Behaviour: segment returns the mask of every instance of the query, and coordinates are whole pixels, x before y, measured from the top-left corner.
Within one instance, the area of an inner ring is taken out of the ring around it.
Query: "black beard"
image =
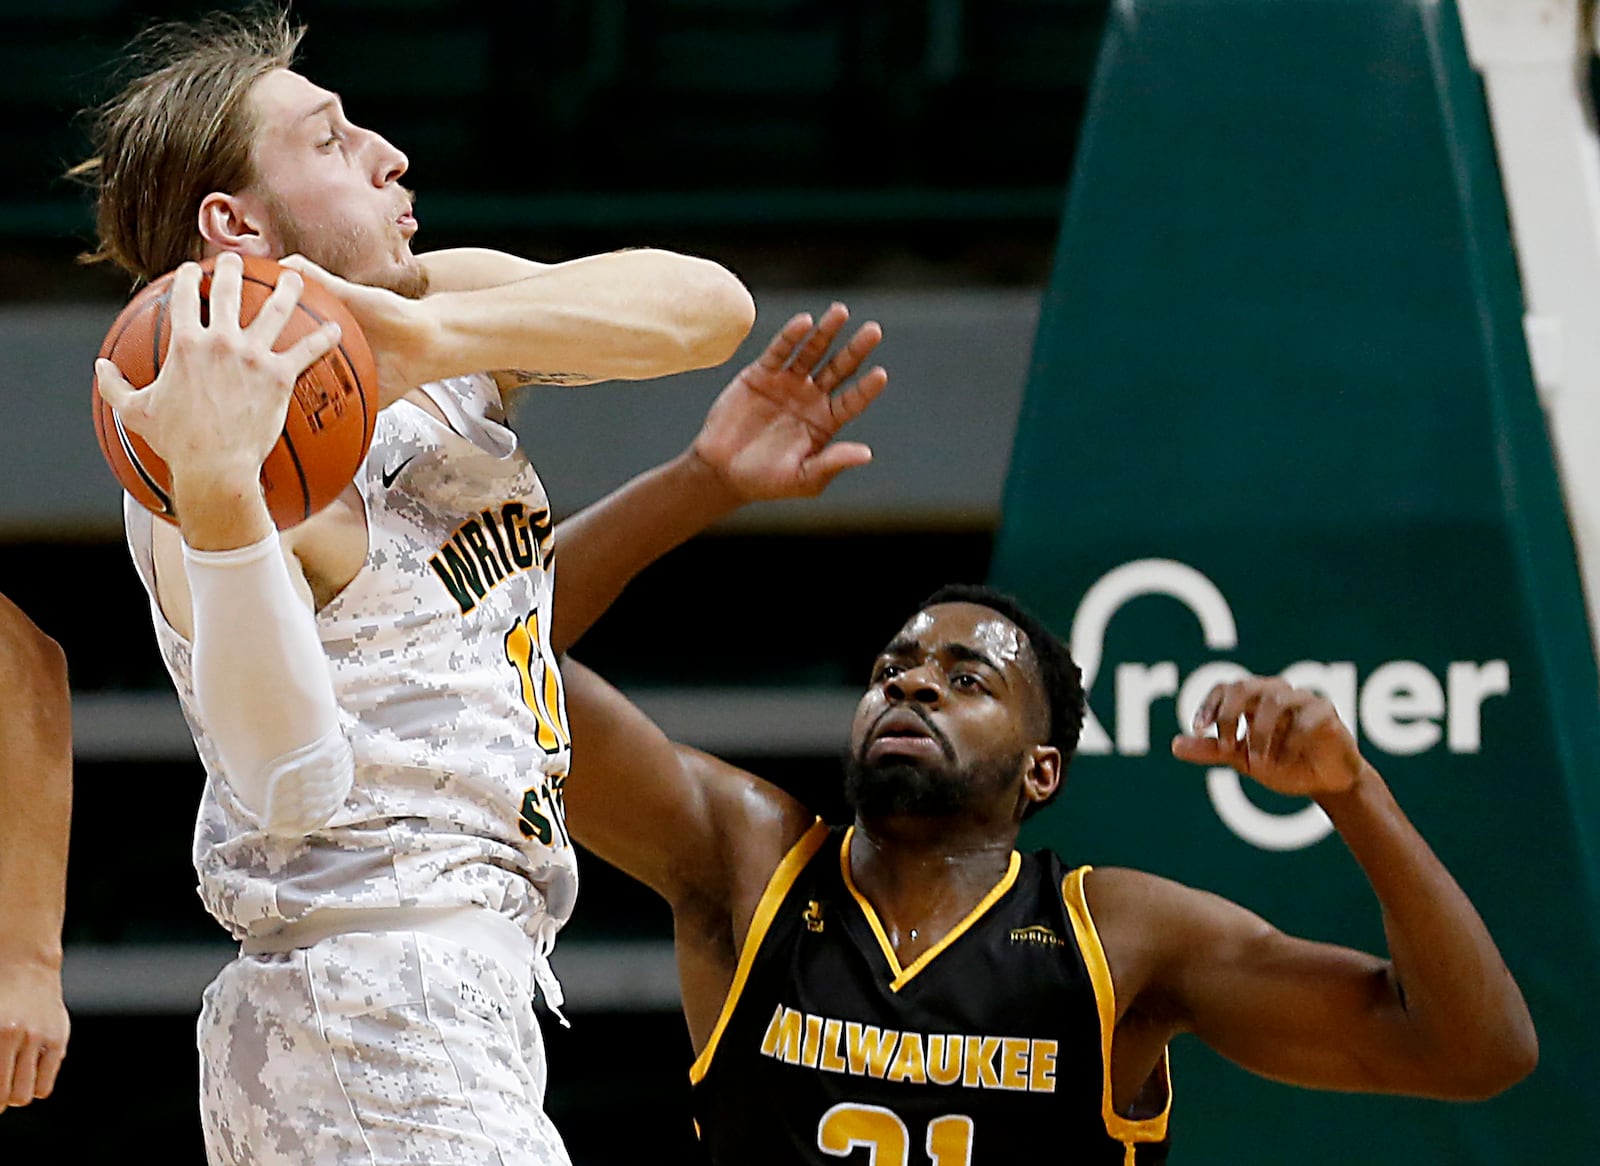
[[[881,764],[870,764],[852,752],[845,759],[845,799],[857,816],[866,820],[898,816],[927,818],[954,817],[993,789],[1012,783],[1020,771],[1023,757],[1021,751],[1013,757],[978,762],[959,768],[947,763],[925,766],[892,758]]]

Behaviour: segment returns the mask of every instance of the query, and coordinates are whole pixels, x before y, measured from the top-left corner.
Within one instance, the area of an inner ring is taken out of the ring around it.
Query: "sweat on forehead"
[[[941,603],[921,610],[906,623],[901,635],[918,641],[959,642],[976,649],[997,664],[1025,668],[1036,668],[1030,644],[1025,634],[1005,616],[984,606],[970,603]]]

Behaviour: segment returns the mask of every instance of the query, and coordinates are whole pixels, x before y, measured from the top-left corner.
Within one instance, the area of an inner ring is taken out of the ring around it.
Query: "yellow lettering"
[[[994,1068],[994,1059],[1000,1048],[1002,1042],[997,1038],[967,1036],[965,1043],[965,1061],[963,1077],[963,1085],[967,1087],[1000,1088],[1000,1082]]]
[[[827,1019],[824,1025],[821,1053],[818,1067],[824,1071],[835,1072],[845,1072],[846,1063],[841,1054],[840,1049],[843,1032],[843,1022],[837,1019]]]
[[[802,1017],[798,1011],[785,1008],[778,1036],[778,1050],[776,1054],[778,1058],[789,1064],[797,1064],[800,1058]]]
[[[783,1020],[787,1009],[780,1003],[776,1008],[760,1047],[760,1053],[765,1056],[774,1057],[778,1056],[779,1045]]]
[[[1003,1038],[1002,1045],[1000,1081],[1001,1089],[1027,1090],[1028,1055],[1030,1043],[1026,1038]]]
[[[1034,1040],[1032,1044],[1032,1053],[1029,1060],[1028,1087],[1030,1091],[1050,1093],[1055,1092],[1054,1067],[1059,1043],[1052,1040]]]
[[[898,1035],[894,1030],[881,1031],[875,1026],[865,1026],[853,1021],[846,1024],[848,1072],[854,1075],[867,1075],[881,1079],[884,1075]]]
[[[936,1035],[929,1035],[927,1066],[928,1075],[932,1082],[941,1085],[951,1085],[957,1082],[961,1074],[963,1041],[959,1035]]]
[[[910,1032],[902,1033],[893,1063],[887,1073],[886,1080],[893,1081],[908,1081],[915,1084],[926,1084],[925,1058],[920,1034]]]
[[[822,1028],[822,1018],[808,1014],[805,1017],[805,1024],[804,1043],[800,1062],[807,1068],[816,1068]]]

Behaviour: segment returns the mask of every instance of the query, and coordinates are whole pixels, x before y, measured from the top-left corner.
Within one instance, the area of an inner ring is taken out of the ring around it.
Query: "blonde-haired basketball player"
[[[175,528],[128,503],[128,542],[151,599],[156,633],[207,773],[194,851],[208,910],[241,942],[242,952],[207,990],[200,1025],[203,1125],[212,1163],[565,1163],[568,1155],[542,1108],[546,1068],[531,998],[539,991],[558,1015],[562,996],[547,959],[579,882],[562,807],[570,744],[557,653],[651,556],[748,498],[812,492],[869,453],[832,437],[883,385],[881,369],[837,393],[877,341],[874,325],[823,364],[848,314],[837,305],[816,326],[798,316],[726,390],[690,451],[627,487],[602,507],[624,538],[563,540],[561,600],[554,597],[556,548],[546,493],[506,420],[504,392],[519,384],[651,378],[725,361],[750,328],[753,304],[735,277],[709,261],[646,248],[546,266],[480,249],[417,255],[404,154],[347,116],[338,97],[288,67],[299,33],[275,17],[166,32],[145,72],[102,112],[98,159],[80,169],[98,185],[101,253],[144,279],[175,266],[170,354],[154,384],[135,393],[107,361],[96,365],[101,394],[171,466]],[[369,457],[341,499],[281,536],[268,517],[256,476],[280,429],[294,377],[337,340],[327,329],[278,354],[271,349],[301,285],[291,270],[248,328],[238,325],[241,254],[283,257],[293,251],[349,302],[378,355],[383,405]],[[206,318],[193,258],[220,255]]]

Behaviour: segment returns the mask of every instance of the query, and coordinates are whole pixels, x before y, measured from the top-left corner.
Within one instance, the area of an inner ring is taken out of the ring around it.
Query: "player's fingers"
[[[790,368],[808,376],[828,351],[840,330],[848,320],[848,310],[844,304],[835,301],[823,314],[812,333],[794,353],[789,362]]]
[[[1294,749],[1294,740],[1299,731],[1318,720],[1318,699],[1312,693],[1297,689],[1289,689],[1276,699],[1280,711],[1269,731],[1264,746],[1264,755],[1275,763],[1282,763],[1289,758]]]
[[[48,1097],[53,1092],[66,1050],[65,1044],[50,1043],[45,1048],[39,1062],[38,1073],[34,1093],[35,1097],[41,1099]]]
[[[30,1103],[34,1098],[38,1072],[39,1059],[42,1049],[38,1043],[27,1041],[19,1049],[14,1061],[12,1081],[7,1100],[10,1105],[24,1106]]]
[[[263,303],[249,326],[245,331],[248,336],[262,340],[270,347],[275,345],[284,328],[294,313],[304,288],[304,280],[297,272],[286,270],[280,274],[272,292]]]
[[[1232,751],[1224,748],[1216,737],[1179,735],[1173,738],[1170,746],[1173,756],[1181,760],[1195,764],[1211,766],[1232,764]]]
[[[291,369],[297,377],[339,343],[342,334],[340,326],[336,321],[328,321],[294,343],[279,356]]]
[[[1197,708],[1192,721],[1192,728],[1195,735],[1200,735],[1216,723],[1217,712],[1220,707],[1225,688],[1223,684],[1216,684],[1204,697]]]
[[[850,422],[863,413],[881,393],[888,383],[888,372],[879,365],[870,370],[856,382],[831,398],[831,413],[836,429]]]
[[[279,260],[280,265],[295,271],[303,277],[319,280],[336,292],[345,281],[333,275],[319,265],[300,254],[292,254]]]
[[[1266,766],[1273,737],[1280,731],[1280,723],[1288,713],[1277,694],[1269,691],[1260,695],[1249,713],[1246,725],[1246,749],[1252,771],[1259,772]]]
[[[1261,695],[1259,690],[1247,681],[1239,681],[1224,687],[1223,695],[1215,713],[1215,720],[1218,730],[1218,738],[1226,748],[1237,748],[1241,738],[1241,718],[1247,721],[1259,703]],[[1243,732],[1248,733],[1247,724]]]
[[[781,371],[797,347],[811,330],[815,322],[809,313],[799,313],[789,319],[769,343],[757,360],[759,366],[771,372]]]
[[[834,355],[821,370],[815,373],[813,379],[818,389],[825,393],[830,393],[853,375],[882,339],[882,329],[874,320],[861,326],[851,338],[847,345]]]
[[[133,402],[139,390],[133,388],[113,362],[104,358],[100,358],[95,361],[95,378],[97,390],[108,405],[119,413],[124,412]]]
[[[217,257],[211,278],[208,298],[210,327],[215,328],[239,329],[240,322],[243,276],[243,260],[237,253],[226,252]]]
[[[873,460],[870,446],[857,442],[839,442],[828,446],[808,460],[805,467],[805,477],[815,493],[821,493],[840,474],[849,469],[868,464]]]
[[[179,266],[174,274],[168,305],[170,325],[174,338],[201,331],[202,325],[200,287],[203,273],[198,263],[186,262]]]

